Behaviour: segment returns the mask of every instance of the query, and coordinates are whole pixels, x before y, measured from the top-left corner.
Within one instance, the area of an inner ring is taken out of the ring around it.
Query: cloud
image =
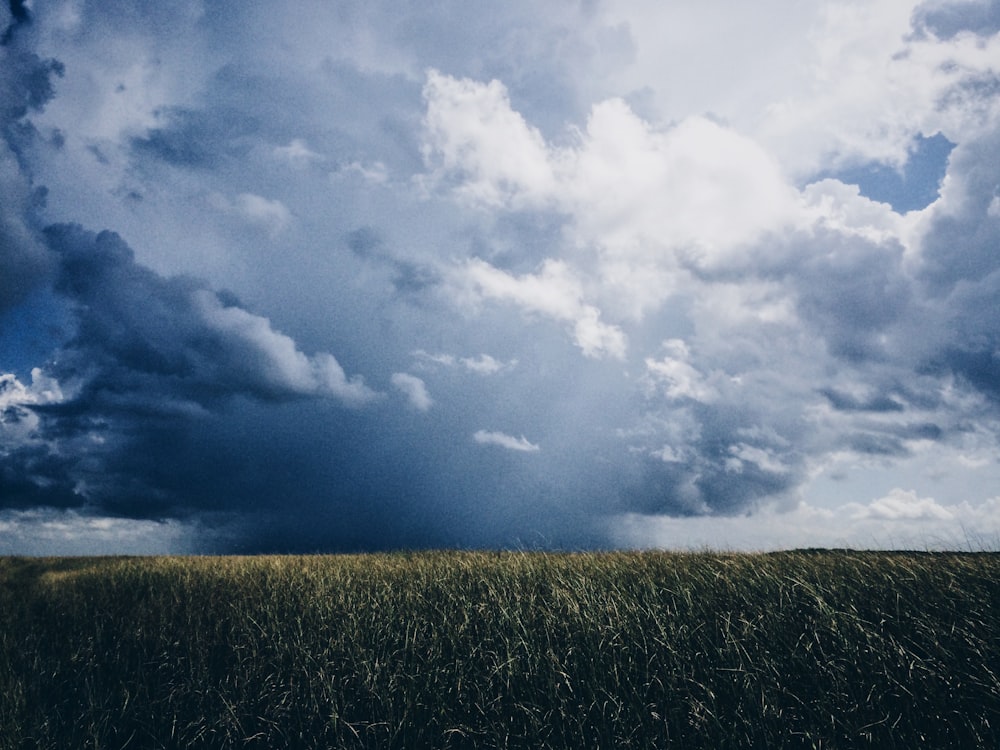
[[[420,378],[407,373],[393,373],[391,377],[392,384],[406,396],[412,408],[422,412],[428,411],[434,403],[427,390],[426,385]]]
[[[131,248],[112,232],[93,233],[73,225],[53,225],[43,235],[59,265],[54,287],[75,318],[75,332],[44,371],[36,367],[30,388],[11,375],[4,375],[3,463],[0,478],[5,507],[88,507],[93,512],[137,516],[185,514],[180,508],[201,505],[200,494],[218,486],[216,477],[208,482],[203,472],[227,450],[213,437],[194,438],[191,431],[219,421],[227,440],[234,438],[224,426],[229,405],[242,397],[268,404],[302,400],[330,400],[342,406],[361,407],[378,397],[359,377],[349,378],[331,353],[304,354],[292,338],[274,329],[268,319],[245,310],[231,295],[217,293],[191,278],[165,278],[136,262]],[[203,441],[204,456],[194,458],[186,452]],[[221,506],[228,502],[223,492],[215,496]]]
[[[928,326],[934,346],[924,348],[925,364],[932,371],[949,372],[998,403],[1000,398],[1000,369],[995,353],[1000,341],[1000,333],[990,312],[1000,296],[1000,267],[994,251],[1000,232],[1000,220],[990,212],[1000,173],[995,161],[1000,154],[1000,131],[995,131],[960,144],[951,156],[952,167],[938,203],[928,209],[926,231],[921,240],[917,277],[930,290],[928,307],[933,311],[935,327]]]
[[[158,160],[174,167],[210,170],[218,167],[225,161],[246,155],[248,139],[254,134],[256,123],[251,117],[233,112],[217,113],[179,106],[173,106],[146,113],[143,106],[136,109],[124,123],[118,110],[112,113],[111,122],[100,127],[106,131],[113,122],[115,128],[128,133],[139,132],[130,141],[131,148],[137,156]],[[140,119],[130,123],[131,118]],[[137,118],[135,112],[142,116]]]
[[[324,160],[323,156],[311,150],[304,139],[298,138],[294,138],[285,146],[279,146],[274,148],[274,152],[275,156],[282,160],[286,161],[292,166],[299,169]]]
[[[423,92],[428,104],[425,120],[427,143],[424,148],[425,158],[442,179],[456,173],[456,191],[461,198],[492,207],[509,203],[532,202],[551,193],[555,182],[545,142],[538,130],[527,125],[523,117],[511,108],[507,91],[503,84],[496,80],[483,84],[467,79],[456,79],[431,69]]]
[[[944,292],[963,280],[973,284],[985,282],[991,274],[1000,269],[1000,262],[991,250],[1000,222],[991,210],[992,202],[996,196],[997,181],[1000,170],[991,162],[1000,150],[1000,132],[993,132],[968,141],[956,147],[951,157],[953,166],[950,176],[943,188],[941,202],[930,211],[928,230],[922,240],[920,276],[938,293]]]
[[[954,518],[954,514],[930,498],[919,498],[915,491],[895,488],[885,497],[876,499],[864,506],[858,506],[853,516],[856,520],[869,519],[894,520],[900,519],[930,521],[947,521]]]
[[[65,396],[59,383],[54,379],[45,375],[40,368],[33,368],[31,385],[25,385],[12,373],[0,374],[0,452],[4,452],[4,447],[25,444],[36,437],[40,422],[38,415],[32,410],[33,406],[40,405],[57,404],[64,400]]]
[[[475,373],[485,375],[493,375],[512,368],[516,366],[517,361],[502,362],[487,354],[481,354],[477,357],[473,358],[461,358],[460,363],[468,370]]]
[[[132,391],[146,399],[155,394],[204,402],[233,393],[245,393],[261,398],[291,398],[301,396],[329,396],[351,405],[361,405],[376,396],[359,378],[348,378],[335,358],[327,352],[309,356],[300,351],[292,338],[273,329],[268,319],[249,312],[232,299],[217,294],[191,279],[164,278],[135,262],[132,250],[116,234],[107,231],[95,234],[73,225],[55,225],[46,230],[47,241],[62,262],[56,288],[77,310],[79,332],[64,351],[62,369],[88,381],[87,392],[95,396],[110,392],[127,394]]]
[[[352,175],[356,175],[362,178],[366,182],[375,185],[379,185],[387,183],[389,179],[389,175],[388,170],[385,164],[381,162],[377,162],[367,165],[354,161],[342,167],[336,174]]]
[[[688,398],[698,401],[709,402],[719,397],[717,391],[706,382],[706,378],[689,363],[690,351],[686,343],[679,339],[672,339],[664,342],[663,347],[667,352],[666,356],[659,360],[647,357],[646,364],[648,377],[654,384],[662,384],[668,397],[673,399]]]
[[[32,370],[33,382],[29,387],[20,382],[14,374],[6,374],[0,375],[0,407],[5,408],[26,404],[49,403],[61,400],[62,394],[57,382],[45,376],[38,367]]]
[[[44,202],[46,191],[35,184],[29,171],[24,169],[25,152],[39,135],[29,117],[42,110],[55,94],[54,80],[64,74],[64,67],[58,60],[42,58],[25,48],[14,30],[30,22],[30,13],[19,5],[0,45],[0,142],[0,192],[4,197],[0,209],[0,315],[21,301],[45,278],[51,269],[45,249],[33,232],[33,216]]]
[[[933,3],[924,3],[914,11],[914,25],[919,31],[933,33],[938,39],[949,39],[962,32],[970,32],[983,36],[990,36],[1000,30],[1000,9],[993,3],[976,0],[959,0],[955,2]]]
[[[899,167],[906,163],[917,134],[931,136],[940,132],[955,144],[982,130],[991,117],[982,108],[993,109],[993,105],[958,94],[975,80],[991,75],[997,36],[956,35],[946,39],[915,31],[913,24],[931,4],[879,2],[864,6],[832,5],[824,10],[813,31],[814,74],[808,86],[770,107],[760,129],[761,138],[793,172],[801,174],[817,169],[822,161],[840,166],[874,162]]]
[[[574,341],[585,356],[623,358],[626,347],[626,336],[618,327],[602,323],[599,309],[584,302],[582,286],[565,263],[553,260],[546,261],[537,274],[527,274],[519,277],[511,275],[480,260],[472,260],[456,273],[456,280],[466,300],[481,298],[512,302],[526,312],[538,314],[571,324]]]
[[[553,211],[568,217],[562,241],[532,273],[518,275],[479,258],[458,266],[460,302],[474,309],[487,300],[508,301],[527,313],[572,323],[573,341],[589,356],[628,359],[624,327],[603,322],[606,307],[628,322],[650,324],[637,334],[643,347],[657,322],[689,330],[685,337],[669,339],[658,354],[643,356],[647,413],[636,420],[634,451],[650,458],[624,503],[668,513],[734,512],[773,497],[785,504],[819,458],[846,449],[857,455],[904,459],[918,442],[950,439],[938,416],[921,422],[920,392],[897,389],[896,395],[853,400],[835,387],[833,373],[851,374],[877,391],[894,378],[914,382],[929,353],[948,347],[932,326],[921,340],[914,333],[935,315],[913,274],[921,222],[940,208],[936,205],[923,217],[909,219],[831,179],[796,189],[776,161],[751,139],[705,117],[690,117],[665,129],[653,128],[619,99],[595,104],[584,129],[565,145],[551,146],[513,108],[499,85],[454,81],[462,106],[436,81],[424,91],[434,124],[427,134],[434,177],[446,193],[499,214]],[[533,172],[499,172],[490,167],[488,145],[495,136],[478,128],[520,133],[512,140],[550,166],[543,179]],[[490,112],[474,129],[463,129],[463,118],[481,108]],[[840,411],[838,420],[822,419],[824,399]],[[969,372],[989,372],[986,361],[966,366]],[[456,117],[456,140],[448,132],[450,117]],[[821,428],[809,436],[801,424]],[[656,317],[666,304],[672,316]]]
[[[19,554],[36,555],[88,555],[107,551],[116,554],[194,554],[210,552],[226,542],[224,534],[194,523],[185,523],[174,519],[163,521],[140,520],[87,514],[76,510],[35,509],[27,510],[6,510],[0,510],[0,548],[19,550]]]
[[[757,234],[795,221],[797,199],[766,155],[754,143],[703,118],[691,119],[666,132],[655,131],[618,99],[596,105],[575,145],[561,149],[547,146],[531,160],[543,159],[551,165],[553,179],[522,184],[504,177],[490,196],[502,194],[501,185],[522,185],[516,199],[502,205],[515,210],[525,205],[536,211],[551,207],[571,217],[574,242],[581,248],[596,247],[599,254],[596,272],[610,289],[606,296],[635,317],[660,304],[676,287],[679,269],[691,262],[712,267],[729,259],[735,245],[752,241]],[[467,179],[458,183],[463,190],[473,180],[477,195],[492,173],[474,168],[474,178],[460,160],[477,163],[493,154],[489,138],[505,137],[500,133],[479,139],[471,138],[445,160],[442,170]],[[428,135],[431,154],[452,145],[440,135],[448,120]],[[499,130],[510,123],[486,121]],[[428,111],[434,112],[438,102],[431,98]],[[716,219],[725,213],[725,222]]]
[[[798,240],[810,250],[798,258],[796,268],[792,269],[790,282],[798,290],[797,307],[802,318],[824,337],[834,355],[851,360],[883,356],[896,322],[905,317],[914,303],[914,284],[903,270],[904,248],[896,241],[873,243],[861,238],[820,230]]]
[[[611,99],[594,105],[583,131],[574,133],[572,146],[551,146],[512,109],[504,87],[497,80],[486,84],[448,78],[431,72],[424,94],[428,104],[425,152],[433,173],[462,199],[494,208],[562,211],[572,216],[578,243],[598,243],[610,259],[633,259],[654,247],[667,251],[693,253],[697,262],[714,264],[724,260],[733,246],[750,242],[762,233],[797,222],[798,200],[774,159],[750,139],[707,118],[694,116],[662,131],[639,118],[622,99]]]
[[[569,165],[563,182],[581,241],[597,241],[615,257],[629,257],[651,245],[673,253],[693,253],[693,261],[711,265],[727,261],[735,246],[751,242],[764,232],[795,223],[798,199],[772,158],[751,140],[704,117],[692,117],[667,130],[659,132],[636,116],[622,100],[611,100],[594,106],[579,147],[566,155]]]
[[[259,384],[262,394],[270,391],[277,395],[330,396],[350,405],[361,405],[375,398],[375,393],[367,387],[359,377],[349,378],[332,354],[322,353],[310,357],[298,350],[292,338],[273,329],[268,319],[252,314],[237,306],[224,304],[217,295],[207,290],[199,290],[193,294],[193,303],[200,313],[207,328],[221,335],[218,350],[223,358],[230,360],[233,367],[241,365],[249,369],[244,374],[248,385]]]
[[[525,452],[535,452],[540,450],[539,446],[528,441],[523,435],[517,438],[502,432],[479,430],[472,435],[476,443],[488,445],[495,445],[512,451]]]
[[[517,365],[517,360],[501,361],[488,354],[483,353],[475,357],[458,357],[454,355],[445,353],[434,354],[419,350],[413,351],[413,356],[422,362],[428,362],[451,368],[460,367],[469,372],[485,376],[493,375],[514,369]]]
[[[261,196],[248,193],[243,193],[230,200],[217,193],[210,196],[209,201],[214,207],[223,212],[233,214],[241,217],[253,224],[263,228],[272,236],[276,235],[287,227],[291,220],[292,216],[288,208],[278,200],[270,200]]]

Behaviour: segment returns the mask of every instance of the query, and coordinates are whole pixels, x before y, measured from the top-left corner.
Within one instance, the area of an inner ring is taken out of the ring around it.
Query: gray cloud
[[[925,239],[922,257],[921,279],[937,294],[946,293],[962,281],[976,283],[983,281],[1000,268],[1000,260],[996,252],[996,239],[1000,229],[999,170],[995,161],[1000,151],[1000,133],[991,132],[984,137],[962,145],[953,152],[954,175],[949,184],[947,198],[949,209],[939,213]]]
[[[14,32],[18,26],[27,23],[29,16],[27,9],[15,2],[11,7],[13,19],[0,45],[0,190],[4,197],[0,209],[0,314],[22,300],[41,280],[49,270],[49,262],[44,249],[33,234],[32,217],[44,200],[45,190],[34,185],[30,173],[26,168],[23,152],[37,136],[36,129],[29,118],[30,114],[40,111],[55,94],[53,79],[63,73],[63,66],[56,60],[44,60],[24,47]]]
[[[896,244],[880,245],[832,235],[818,237],[804,244],[802,266],[794,271],[794,281],[799,289],[798,304],[804,318],[815,326],[827,341],[833,354],[853,360],[885,356],[878,338],[907,311],[911,297],[911,284],[901,271],[902,248]]]
[[[132,250],[113,232],[94,233],[73,225],[53,225],[43,234],[59,265],[54,288],[74,312],[75,333],[55,356],[48,373],[70,387],[65,398],[23,406],[41,419],[37,431],[25,442],[4,452],[4,504],[10,507],[87,505],[117,514],[147,516],[182,513],[185,507],[233,506],[236,495],[219,487],[220,477],[206,475],[213,465],[225,471],[227,461],[234,472],[245,473],[254,455],[243,457],[226,445],[236,437],[226,429],[226,416],[242,397],[273,404],[300,399],[327,399],[353,408],[371,402],[377,395],[357,377],[348,377],[331,354],[305,355],[291,338],[273,329],[268,320],[247,311],[231,295],[215,293],[191,278],[165,278],[135,262]],[[225,479],[243,493],[257,492],[239,480]]]
[[[133,141],[133,148],[144,154],[176,166],[202,168],[218,167],[223,158],[239,158],[246,155],[249,149],[248,138],[256,134],[259,124],[239,112],[214,112],[211,118],[203,111],[176,109],[161,115],[166,122],[163,127],[153,128]]]
[[[955,2],[945,3],[927,3],[914,10],[914,25],[921,31],[930,31],[939,38],[948,39],[959,33],[971,31],[981,35],[989,35],[1000,30],[1000,5],[990,0],[960,0]]]
[[[73,225],[56,225],[45,230],[47,240],[61,261],[56,288],[77,310],[78,328],[61,361],[59,377],[86,377],[88,398],[135,391],[145,400],[163,399],[165,409],[178,400],[204,405],[216,398],[241,393],[268,400],[309,396],[330,396],[349,404],[362,404],[375,396],[358,378],[348,378],[331,354],[304,355],[290,337],[274,330],[267,319],[248,312],[232,296],[216,294],[190,278],[163,278],[135,262],[132,250],[115,234],[107,231],[95,234]]]
[[[996,250],[1000,235],[1000,141],[1000,134],[992,130],[984,136],[961,146],[954,155],[955,175],[945,195],[946,206],[934,219],[924,240],[919,277],[930,291],[932,308],[939,322],[934,349],[927,357],[926,366],[932,372],[953,372],[970,386],[999,404],[1000,363],[996,354],[1000,341],[1000,326],[995,311],[1000,305],[1000,262]]]
[[[844,411],[861,411],[892,412],[903,411],[905,407],[901,400],[893,394],[880,394],[861,399],[850,394],[841,392],[834,388],[828,387],[819,391],[830,403],[836,409]]]

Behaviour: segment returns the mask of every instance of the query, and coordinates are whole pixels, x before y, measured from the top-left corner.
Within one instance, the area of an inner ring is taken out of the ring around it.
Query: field
[[[804,551],[767,554],[653,553],[426,553],[349,556],[190,558],[0,558],[0,749],[27,748],[669,748],[1000,747],[1000,554]]]

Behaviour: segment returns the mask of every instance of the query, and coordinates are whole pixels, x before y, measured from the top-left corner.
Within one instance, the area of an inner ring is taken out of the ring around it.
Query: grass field
[[[0,558],[0,748],[574,748],[975,748],[1000,747],[1000,554],[894,553],[819,551],[765,554],[653,553],[552,554],[532,553],[426,553],[353,556],[210,558]]]

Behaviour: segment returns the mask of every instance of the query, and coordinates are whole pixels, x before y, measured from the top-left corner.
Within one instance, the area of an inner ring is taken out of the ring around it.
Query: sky
[[[763,550],[806,547],[1000,548],[1000,3],[977,0],[658,1],[642,0],[299,2],[9,0],[0,17],[0,554],[340,552],[431,548]]]

